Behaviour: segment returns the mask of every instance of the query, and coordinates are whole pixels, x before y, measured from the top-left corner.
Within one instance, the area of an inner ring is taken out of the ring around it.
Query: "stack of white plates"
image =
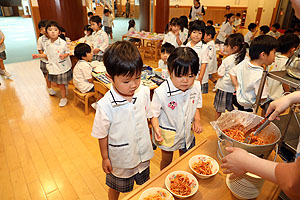
[[[257,198],[259,195],[264,182],[264,180],[260,177],[250,173],[246,173],[246,174],[241,176],[234,179],[229,179],[229,175],[230,177],[229,173],[226,178],[226,183],[233,195],[239,199],[250,199]]]

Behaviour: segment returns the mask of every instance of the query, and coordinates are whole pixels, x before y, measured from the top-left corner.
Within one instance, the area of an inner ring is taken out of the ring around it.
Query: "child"
[[[60,31],[60,27],[57,22],[53,21],[49,21],[46,26],[46,30],[49,40],[45,44],[45,50],[43,54],[32,54],[33,58],[47,58],[48,60],[46,66],[48,70],[48,79],[54,86],[58,86],[60,88],[61,96],[59,106],[64,107],[68,101],[66,97],[66,89],[65,84],[66,86],[71,79],[72,81],[72,76],[71,63],[69,55],[69,50],[66,43],[63,39],[59,38]]]
[[[241,25],[241,14],[239,13],[238,12],[235,16],[235,20],[233,24],[236,29],[237,31]]]
[[[93,33],[93,61],[98,60],[98,61],[102,61],[103,59],[103,54],[106,48],[108,47],[109,43],[108,35],[102,30],[101,18],[98,16],[92,16],[90,20],[91,24],[91,28],[92,28],[94,32]]]
[[[93,12],[88,12],[87,16],[88,14],[88,22],[90,25],[90,21],[91,17],[95,16],[93,14]]]
[[[180,16],[179,20],[181,21],[181,32],[183,33],[185,40],[184,40],[185,42],[188,38],[189,31],[188,26],[188,19],[187,17],[183,15],[184,16]]]
[[[269,35],[276,38],[277,40],[279,38],[280,34],[281,33],[277,30],[280,29],[280,24],[278,23],[276,23],[272,25],[271,30],[268,34]]]
[[[98,138],[102,159],[102,166],[103,170],[106,174],[106,183],[109,187],[108,194],[109,199],[118,199],[119,193],[129,192],[133,189],[134,179],[138,185],[144,184],[149,178],[150,167],[150,160],[153,156],[153,152],[147,119],[152,117],[150,106],[150,91],[148,87],[140,85],[143,62],[137,48],[131,43],[127,41],[117,41],[108,48],[105,52],[103,58],[108,77],[112,83],[111,89],[97,103],[97,108],[92,131],[92,136]]]
[[[234,109],[232,104],[233,94],[236,91],[230,77],[229,71],[236,65],[243,61],[245,57],[246,53],[246,49],[247,45],[245,44],[243,35],[239,33],[230,35],[225,42],[226,50],[229,56],[223,60],[221,65],[218,69],[218,74],[220,78],[218,80],[216,84],[217,91],[215,97],[214,102],[214,106],[216,110],[215,118],[218,119],[222,113],[226,110],[231,111]]]
[[[201,86],[199,81],[194,81],[199,70],[199,59],[197,54],[191,47],[177,47],[170,55],[168,59],[168,69],[171,76],[156,89],[155,89],[151,106],[153,114],[151,121],[153,128],[153,142],[161,149],[162,155],[162,159],[160,163],[160,169],[162,170],[172,162],[173,151],[179,150],[181,156],[195,145],[195,141],[194,132],[198,133],[202,132],[202,129],[200,121],[200,109],[202,105]]]
[[[171,44],[176,48],[182,45],[182,44],[185,40],[184,35],[180,30],[181,23],[179,19],[177,18],[175,18],[170,21],[170,27],[171,31],[169,31],[166,35],[165,33],[164,39],[162,43],[163,44],[167,42]]]
[[[66,30],[62,27],[61,26],[60,31],[61,33],[59,37],[60,37],[66,41],[69,42],[71,42],[71,39],[68,37],[67,36]]]
[[[91,25],[85,25],[84,28],[84,32],[85,36],[80,39],[79,42],[81,43],[85,43],[89,45],[90,47],[93,43],[93,35],[92,37],[93,29],[89,26]]]
[[[217,72],[217,61],[215,45],[214,41],[215,33],[216,35],[215,28],[212,26],[207,26],[205,29],[204,42],[207,44],[208,48],[208,55],[209,61],[208,59],[207,69],[210,81],[211,80],[215,85],[216,81],[212,75]]]
[[[260,30],[259,35],[264,35],[268,34],[270,30],[269,26],[265,25],[264,25],[260,27]]]
[[[209,26],[213,26],[213,21],[212,20],[208,20],[206,24],[207,28]]]
[[[250,23],[248,26],[248,30],[249,30],[245,36],[244,39],[245,42],[249,44],[247,45],[250,45],[252,40],[256,37],[257,31],[257,25],[254,23]]]
[[[162,69],[162,77],[163,79],[167,79],[169,77],[167,65],[167,60],[172,51],[176,48],[175,47],[169,43],[166,43],[162,45],[161,50],[161,58],[158,63],[158,67]]]
[[[104,9],[103,23],[104,29],[108,36],[109,35],[111,39],[112,41],[113,39],[112,30],[113,24],[114,26],[113,21],[113,19],[109,10],[108,9]]]
[[[255,38],[252,42],[249,49],[250,62],[243,62],[243,64],[237,68],[236,74],[237,76],[238,86],[236,95],[238,103],[246,109],[252,108],[254,106],[256,99],[263,72],[263,68],[262,65],[270,65],[274,61],[275,57],[275,50],[277,47],[278,43],[276,39],[268,35],[262,35]],[[262,102],[264,102],[268,97],[267,89],[267,85],[265,85],[262,95]]]
[[[224,44],[227,37],[231,34],[232,34],[233,27],[233,23],[235,19],[235,17],[233,13],[230,13],[226,15],[226,20],[224,24],[222,24],[221,28],[218,35],[216,39],[216,44]]]
[[[11,77],[11,74],[10,73],[6,71],[3,61],[4,60],[6,60],[6,55],[5,48],[6,50],[4,42],[5,37],[1,30],[0,31],[0,75],[3,75],[7,77],[7,78]]]
[[[136,33],[135,24],[135,20],[131,19],[132,20],[129,20],[128,24],[129,24],[128,26],[128,30],[127,34],[135,34]]]
[[[208,75],[207,64],[209,59],[208,56],[208,46],[202,40],[204,36],[205,30],[205,26],[204,22],[199,20],[194,20],[190,27],[190,37],[191,41],[188,42],[186,46],[189,47],[193,48],[198,55],[199,58],[200,70],[199,74],[198,74],[196,79],[201,83],[202,94],[204,94],[208,93]]]
[[[48,37],[44,34],[46,34],[45,28],[47,23],[48,23],[48,20],[42,20],[38,23],[38,27],[40,32],[40,37],[38,38],[37,45],[37,49],[39,53],[40,54],[44,54],[45,48],[45,44],[48,40]],[[56,94],[56,91],[51,88],[51,83],[48,79],[48,71],[46,67],[47,59],[45,58],[41,58],[40,61],[40,68],[44,76],[48,90],[48,93],[52,96]]]
[[[278,39],[278,47],[277,52],[279,52],[282,54],[276,55],[275,60],[275,62],[269,67],[269,71],[281,71],[286,70],[285,66],[289,58],[294,55],[294,53],[297,48],[299,44],[299,37],[292,33],[291,33],[280,36]],[[284,92],[289,92],[289,88],[287,85],[283,84],[280,82],[270,78],[268,78],[268,86],[270,98],[273,100],[277,99],[283,96]]]

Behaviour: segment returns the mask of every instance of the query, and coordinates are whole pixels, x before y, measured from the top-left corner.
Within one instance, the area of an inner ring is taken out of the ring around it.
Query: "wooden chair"
[[[99,81],[94,81],[94,87],[96,92],[96,96],[97,100],[98,100],[104,96],[105,94],[109,89],[110,88],[107,88],[104,84]]]
[[[73,88],[74,96],[74,100],[76,107],[78,103],[78,101],[82,102],[85,106],[85,114],[88,115],[89,113],[89,98],[93,96],[95,96],[95,92],[81,93],[76,87],[74,90]]]

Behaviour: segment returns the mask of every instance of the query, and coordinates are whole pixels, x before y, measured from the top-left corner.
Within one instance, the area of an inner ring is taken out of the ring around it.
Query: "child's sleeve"
[[[87,80],[92,78],[92,68],[89,66],[85,66],[87,67],[83,70],[81,70],[83,75],[84,79]]]
[[[154,92],[151,104],[151,108],[153,117],[159,117],[160,115],[161,108],[162,106],[159,98],[156,92],[154,90]]]
[[[207,57],[208,56],[209,61],[213,59],[214,57],[214,53],[215,55],[214,50],[214,49],[210,44],[208,47]]]
[[[145,110],[146,108],[146,114],[147,118],[152,118],[153,116],[153,114],[151,108],[150,94],[150,90],[147,86],[146,91],[146,97],[147,99],[146,106]]]
[[[65,43],[64,48],[64,53],[70,53],[69,47],[68,47],[67,43]]]
[[[202,95],[203,94],[199,94],[199,97],[197,101],[197,108],[202,108]],[[197,83],[198,87],[197,91],[199,91],[199,93],[201,93],[201,85],[199,81],[197,81],[198,85]]]
[[[37,50],[39,51],[40,50],[44,50],[42,44],[41,38],[40,36],[37,42]]]
[[[209,62],[209,58],[208,53],[209,55],[208,46],[206,46],[203,50],[201,57],[201,64],[204,64]]]
[[[224,37],[226,37],[226,35],[225,31],[227,28],[229,24],[227,23],[226,23],[222,25],[220,30],[219,33],[221,35]]]
[[[96,114],[95,115],[94,122],[91,135],[94,137],[99,139],[104,138],[108,135],[109,130],[110,126],[110,121],[108,117],[104,111],[102,110],[101,110],[100,106],[97,106]]]
[[[101,43],[99,49],[104,52],[108,46],[109,45],[109,41],[108,36],[105,32],[103,32],[102,37],[103,42]]]
[[[229,72],[231,74],[229,75],[236,76],[237,76],[237,71],[238,65],[236,65],[232,67]]]
[[[218,75],[223,77],[225,75],[226,69],[226,64],[227,66],[226,61],[226,60],[225,58],[222,62],[222,63],[218,69]]]

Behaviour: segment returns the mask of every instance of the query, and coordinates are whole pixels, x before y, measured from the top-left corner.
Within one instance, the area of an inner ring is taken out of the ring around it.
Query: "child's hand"
[[[104,159],[102,162],[102,167],[104,172],[108,174],[112,172],[112,168],[111,163],[109,159]]]
[[[63,54],[62,54],[58,56],[61,58],[59,59],[63,60],[67,57]]]
[[[154,137],[157,142],[162,142],[163,140],[162,136],[161,135],[160,129],[159,128],[156,130],[154,130]]]
[[[93,52],[93,54],[98,54],[100,50],[101,49],[96,48],[98,49],[94,49]]]
[[[32,58],[35,59],[40,58],[40,54],[32,54]]]
[[[200,134],[202,132],[202,128],[201,124],[199,120],[193,122],[192,129],[195,133]]]

